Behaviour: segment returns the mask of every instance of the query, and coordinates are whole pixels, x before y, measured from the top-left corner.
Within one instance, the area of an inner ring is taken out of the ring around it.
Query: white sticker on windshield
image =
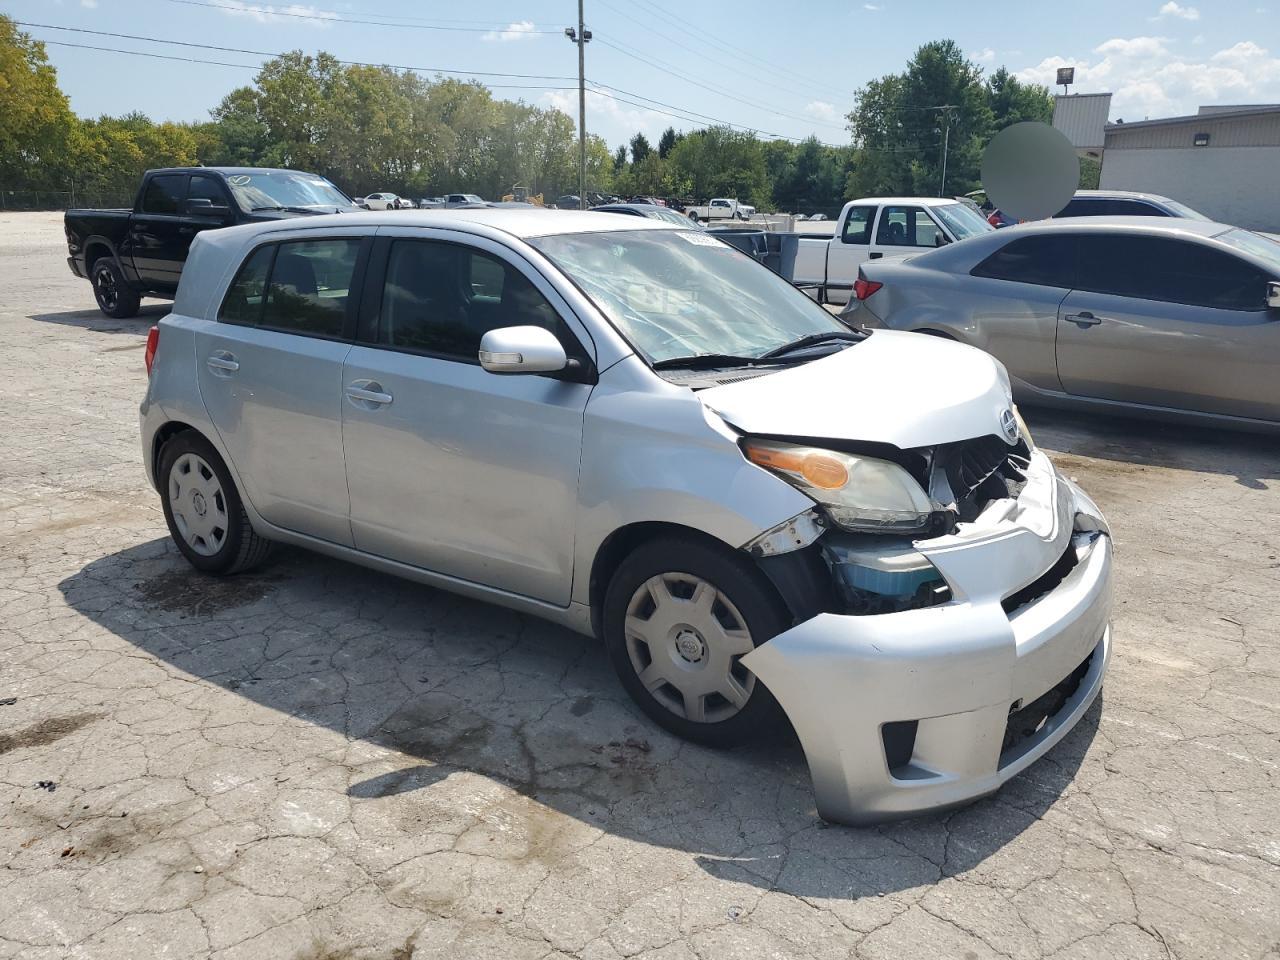
[[[690,231],[681,231],[676,234],[683,238],[688,242],[698,245],[717,247],[721,245],[720,241],[705,233]]]
[[[246,175],[235,175],[227,178],[228,182],[233,185],[248,185],[251,181],[251,177]]]

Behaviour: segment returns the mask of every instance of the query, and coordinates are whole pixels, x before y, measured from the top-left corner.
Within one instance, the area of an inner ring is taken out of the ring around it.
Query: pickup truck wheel
[[[254,532],[237,490],[224,463],[212,445],[195,431],[184,431],[167,442],[161,450],[159,474],[164,515],[172,537],[179,550],[192,565],[203,572],[216,575],[228,575],[248,570],[266,558],[273,543]]]
[[[748,743],[785,726],[785,719],[774,697],[741,662],[743,656],[790,625],[771,585],[748,560],[694,538],[671,537],[643,544],[620,565],[606,592],[603,615],[604,639],[623,686],[646,714],[665,729],[686,739],[717,748]]]
[[[690,213],[689,217],[694,224],[699,223],[700,221],[698,215],[695,213]]]
[[[91,282],[99,308],[107,316],[118,319],[124,319],[136,316],[139,311],[140,299],[139,294],[127,284],[115,262],[107,255],[96,260],[92,268]]]

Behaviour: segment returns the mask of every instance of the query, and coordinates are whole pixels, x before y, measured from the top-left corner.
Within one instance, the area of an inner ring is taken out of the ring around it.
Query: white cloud
[[[829,123],[838,123],[841,119],[835,106],[831,103],[825,101],[815,100],[805,105],[803,112],[819,121]]]
[[[503,31],[491,31],[483,35],[482,39],[486,41],[510,42],[525,39],[536,39],[535,25],[532,21],[525,20],[510,23]]]
[[[883,9],[883,6],[872,3],[864,3],[864,9],[871,11],[879,11]]]
[[[996,56],[995,52],[992,48],[988,47],[978,51],[970,51],[967,56],[970,60],[985,63],[993,62]]]
[[[1253,41],[1244,41],[1207,56],[1185,57],[1173,51],[1167,39],[1155,37],[1113,38],[1094,49],[1095,58],[1050,57],[1017,73],[1019,79],[1053,86],[1057,67],[1075,66],[1076,92],[1113,92],[1111,117],[1132,120],[1194,114],[1200,105],[1239,102],[1280,102],[1280,60]]]
[[[1190,6],[1182,6],[1173,0],[1168,1],[1160,8],[1155,20],[1169,17],[1192,21],[1200,20],[1200,13],[1197,8]]]
[[[80,0],[80,4],[83,8],[94,9],[98,7],[98,0]]]
[[[259,23],[287,23],[293,25],[309,25],[325,28],[342,19],[337,13],[320,9],[315,6],[295,3],[284,5],[262,4],[252,4],[242,0],[221,0],[215,7],[230,16],[247,17]]]

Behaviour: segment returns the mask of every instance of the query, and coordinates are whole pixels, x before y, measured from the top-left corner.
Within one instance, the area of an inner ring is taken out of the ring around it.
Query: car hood
[[[894,331],[878,331],[862,342],[834,354],[771,374],[701,390],[698,395],[702,402],[738,430],[754,435],[883,443],[903,448],[921,447],[987,435],[1007,436],[1002,425],[1012,407],[1007,371],[998,361],[980,350],[937,337]]]

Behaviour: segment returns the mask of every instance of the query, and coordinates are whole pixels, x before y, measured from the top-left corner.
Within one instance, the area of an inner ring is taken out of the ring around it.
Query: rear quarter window
[[[970,271],[972,276],[1068,289],[1074,285],[1075,239],[1067,236],[1032,236],[1012,240],[990,255]]]

